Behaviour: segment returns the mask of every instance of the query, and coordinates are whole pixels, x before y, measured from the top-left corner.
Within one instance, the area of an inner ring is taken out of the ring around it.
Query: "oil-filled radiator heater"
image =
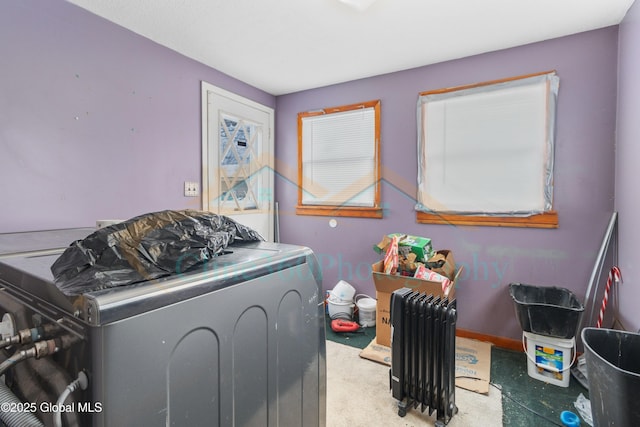
[[[447,424],[457,411],[455,403],[455,363],[456,303],[455,299],[450,301],[443,297],[413,291],[407,287],[392,292],[391,300],[392,354],[390,376],[390,384],[393,397],[398,400],[398,415],[405,416],[407,409],[420,407],[421,412],[428,410],[429,415],[436,413],[438,424]]]

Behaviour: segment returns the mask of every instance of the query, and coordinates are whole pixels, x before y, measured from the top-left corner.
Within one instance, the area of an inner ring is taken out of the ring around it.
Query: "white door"
[[[257,231],[268,241],[274,241],[274,210],[273,191],[274,187],[273,160],[273,127],[274,113],[272,109],[204,82],[202,86],[203,155],[203,209],[227,216]]]

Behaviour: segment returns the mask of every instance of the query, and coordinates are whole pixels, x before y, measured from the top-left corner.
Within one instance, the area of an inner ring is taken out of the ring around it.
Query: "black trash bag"
[[[83,239],[73,242],[54,263],[51,267],[56,286],[66,295],[77,295],[96,290],[128,285],[184,272],[196,265],[201,264],[222,253],[226,247],[236,242],[257,241],[264,240],[257,232],[236,222],[230,218],[212,213],[192,210],[176,211],[167,210],[143,215],[100,229]]]

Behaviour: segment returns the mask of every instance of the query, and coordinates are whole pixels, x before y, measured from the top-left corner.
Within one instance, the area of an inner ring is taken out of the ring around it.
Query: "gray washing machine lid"
[[[44,252],[34,252],[15,254],[10,257],[0,258],[0,282],[7,290],[23,299],[31,299],[33,304],[39,307],[39,311],[60,310],[90,325],[102,325],[226,287],[306,263],[310,264],[310,273],[316,281],[320,281],[320,272],[311,250],[300,246],[262,242],[252,242],[230,246],[227,252],[185,273],[125,286],[84,293],[76,296],[66,296],[56,286],[50,268],[63,249],[52,254]]]
[[[60,253],[74,241],[82,239],[95,231],[95,228],[74,228],[72,229],[63,229],[25,232],[7,233],[0,234],[0,259],[28,254],[33,254]]]

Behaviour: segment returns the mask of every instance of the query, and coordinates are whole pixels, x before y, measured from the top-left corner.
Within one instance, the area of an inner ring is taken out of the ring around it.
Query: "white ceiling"
[[[171,49],[274,95],[279,95],[440,62],[619,24],[634,0],[377,0],[363,11],[353,8],[339,0],[68,0],[77,5]]]

